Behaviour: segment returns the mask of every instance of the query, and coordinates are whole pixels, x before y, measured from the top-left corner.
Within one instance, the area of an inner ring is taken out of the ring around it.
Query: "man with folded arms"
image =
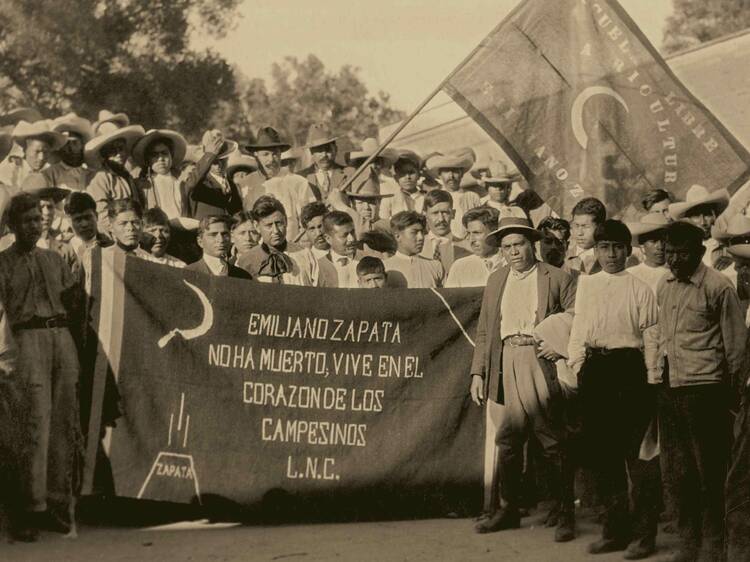
[[[524,444],[530,435],[538,441],[551,469],[551,491],[557,504],[553,509],[557,522],[555,540],[561,543],[575,538],[573,474],[567,450],[567,438],[563,415],[564,397],[554,364],[560,357],[544,342],[538,342],[533,335],[535,326],[548,316],[572,309],[575,302],[575,282],[567,272],[537,261],[533,244],[542,237],[526,218],[508,217],[500,221],[499,228],[488,236],[488,243],[499,245],[508,265],[491,274],[484,293],[477,330],[475,350],[471,368],[472,378],[470,391],[473,402],[481,406],[487,403],[490,410],[504,406],[496,439],[499,449],[501,506],[490,518],[478,524],[475,531],[485,533],[520,527],[521,477],[523,468]]]
[[[625,559],[645,558],[655,551],[655,540],[657,529],[656,491],[651,488],[647,464],[639,460],[640,446],[654,412],[654,396],[649,387],[643,351],[644,333],[656,325],[658,317],[656,298],[648,285],[628,272],[625,267],[632,250],[632,234],[621,221],[606,220],[596,226],[593,233],[593,248],[600,272],[579,276],[575,312],[568,348],[568,359],[571,370],[578,376],[584,440],[589,462],[605,512],[601,539],[589,545],[589,553],[598,554],[627,549]],[[629,514],[628,476],[632,482],[633,514]]]

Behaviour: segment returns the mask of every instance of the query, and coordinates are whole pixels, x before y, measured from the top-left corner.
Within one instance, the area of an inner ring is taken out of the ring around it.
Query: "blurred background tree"
[[[354,142],[377,134],[377,126],[399,120],[404,114],[390,106],[389,96],[382,92],[370,97],[357,69],[347,65],[335,72],[328,71],[317,57],[310,55],[303,61],[291,56],[271,67],[270,86],[263,79],[246,77],[214,51],[191,49],[190,38],[194,33],[218,39],[233,29],[241,0],[0,0],[0,111],[21,105],[36,107],[48,118],[73,110],[94,120],[101,108],[127,112],[132,121],[148,128],[163,127],[176,129],[195,142],[206,128],[213,125],[238,138],[246,138],[261,125],[271,124],[301,144],[311,122],[327,121],[336,134],[349,134]]]
[[[714,39],[740,31],[750,27],[750,0],[673,0],[673,14],[668,17],[665,28],[662,48],[667,54],[697,45]]]

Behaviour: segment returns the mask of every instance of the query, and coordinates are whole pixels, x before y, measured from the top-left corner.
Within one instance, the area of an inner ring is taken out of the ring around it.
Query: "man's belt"
[[[33,316],[30,320],[13,325],[12,328],[14,331],[40,329],[63,328],[68,326],[67,318],[63,315],[45,318]]]
[[[521,334],[517,334],[508,336],[503,339],[503,344],[508,344],[515,347],[526,346],[531,346],[536,345],[537,342],[533,336]]]

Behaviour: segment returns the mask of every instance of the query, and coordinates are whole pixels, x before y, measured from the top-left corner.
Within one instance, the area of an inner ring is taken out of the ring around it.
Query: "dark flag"
[[[498,25],[444,86],[445,91],[507,152],[536,191],[557,211],[567,215],[577,200],[590,195],[602,199],[613,214],[631,215],[638,207],[644,191],[663,187],[681,198],[694,183],[712,190],[724,188],[734,191],[749,177],[750,155],[715,117],[684,87],[616,0],[526,0]]]

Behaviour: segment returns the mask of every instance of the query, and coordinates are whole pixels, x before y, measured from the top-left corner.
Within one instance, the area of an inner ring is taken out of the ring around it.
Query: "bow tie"
[[[258,275],[271,277],[274,283],[281,283],[283,274],[293,270],[294,265],[291,259],[281,251],[269,247],[264,242],[261,246],[263,251],[269,255],[261,264],[258,271]]]

